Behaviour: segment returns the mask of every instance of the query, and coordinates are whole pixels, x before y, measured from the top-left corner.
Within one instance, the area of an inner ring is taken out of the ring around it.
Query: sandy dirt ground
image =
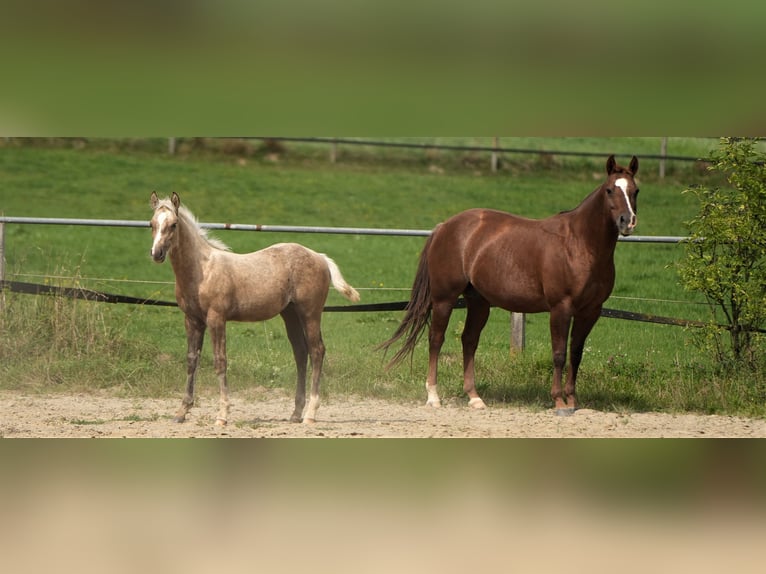
[[[319,409],[316,423],[311,425],[291,423],[288,419],[292,411],[292,397],[254,390],[239,394],[232,393],[229,425],[222,427],[214,426],[218,396],[207,394],[200,395],[185,424],[173,423],[172,417],[180,402],[179,398],[155,399],[121,398],[105,394],[70,395],[28,395],[17,392],[0,392],[0,437],[24,437],[143,437],[152,438],[165,437],[320,438],[324,437],[469,438],[512,437],[766,437],[766,420],[712,415],[602,412],[582,408],[571,417],[559,417],[551,410],[542,411],[496,404],[483,411],[472,410],[462,401],[447,402],[438,410],[419,404],[401,404],[372,399],[326,398]]]

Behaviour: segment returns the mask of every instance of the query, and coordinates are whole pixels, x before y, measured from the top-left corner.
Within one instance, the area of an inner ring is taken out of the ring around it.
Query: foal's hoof
[[[486,405],[483,400],[479,397],[474,397],[469,400],[469,406],[475,409],[485,409]]]
[[[173,422],[177,423],[181,423],[185,422],[185,415],[178,415],[173,418]]]
[[[312,425],[316,423],[316,419],[312,418],[304,418],[303,420],[303,424]]]
[[[227,420],[225,419],[217,418],[214,424],[217,426],[222,427],[227,425]]]
[[[427,407],[436,408],[441,408],[441,401],[439,400],[429,400],[425,403]]]
[[[560,408],[555,410],[555,414],[560,417],[568,417],[574,415],[574,414],[577,409],[573,407],[568,407],[570,408]]]

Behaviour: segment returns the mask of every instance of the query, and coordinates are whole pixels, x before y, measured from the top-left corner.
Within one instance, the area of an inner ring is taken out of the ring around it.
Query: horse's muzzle
[[[150,250],[150,254],[152,258],[155,263],[162,263],[165,261],[166,257],[166,252],[163,250],[160,249],[156,250]]]
[[[635,229],[635,225],[629,225],[622,228],[620,230],[620,234],[623,236],[628,236],[632,235]]]
[[[637,219],[635,215],[631,216],[622,215],[619,219],[618,226],[620,234],[624,236],[630,236],[634,231],[637,224]]]

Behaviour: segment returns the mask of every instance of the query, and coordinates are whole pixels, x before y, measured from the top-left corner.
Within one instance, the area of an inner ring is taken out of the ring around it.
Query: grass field
[[[148,220],[150,191],[165,195],[175,190],[202,221],[273,224],[427,229],[460,210],[483,205],[538,218],[573,207],[602,181],[604,159],[504,156],[499,173],[490,173],[488,155],[471,152],[422,151],[341,147],[336,164],[329,163],[327,146],[285,144],[283,149],[262,149],[260,143],[183,141],[176,156],[166,155],[166,140],[17,142],[0,143],[0,211],[9,216],[68,217]],[[0,388],[77,391],[104,388],[129,395],[180,396],[184,378],[185,342],[182,314],[176,309],[99,304],[6,294],[0,327]],[[692,333],[676,328],[602,318],[588,341],[578,389],[582,404],[598,409],[720,412],[765,415],[766,387],[762,374],[725,375],[691,343]],[[81,286],[129,295],[173,300],[172,269],[150,262],[150,230],[8,224],[5,232],[8,279]],[[426,366],[426,348],[421,345],[412,364],[384,373],[382,356],[371,349],[394,331],[401,313],[325,314],[324,335],[328,350],[323,389],[327,401],[335,394],[359,394],[406,400],[422,400]],[[220,232],[216,235],[238,252],[252,251],[279,241],[294,240],[332,256],[366,302],[406,300],[423,238]],[[509,314],[495,309],[477,354],[479,389],[488,400],[548,407],[551,367],[546,315],[528,316],[526,353],[509,355]],[[708,317],[698,297],[681,290],[672,264],[683,254],[681,246],[619,244],[616,257],[617,283],[607,307],[694,319]],[[229,325],[230,384],[233,390],[253,385],[293,388],[295,368],[280,319],[267,323]],[[683,222],[695,214],[692,199],[681,190],[712,177],[696,164],[670,163],[666,179],[657,178],[657,161],[645,160],[640,167],[639,235],[685,235]],[[633,155],[659,153],[659,138],[502,139],[501,146],[616,152],[622,164]],[[446,396],[462,395],[459,341],[463,311],[455,311],[449,328],[440,383]],[[703,157],[716,140],[671,138],[668,153]],[[205,346],[199,385],[216,386],[209,345]],[[428,142],[488,145],[491,138],[437,138]],[[328,304],[342,304],[346,301],[332,291]]]

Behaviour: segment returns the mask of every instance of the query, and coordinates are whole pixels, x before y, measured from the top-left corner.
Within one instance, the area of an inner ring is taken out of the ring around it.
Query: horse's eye
[[[607,188],[607,190],[606,190],[608,195],[612,195],[613,191],[613,189],[611,188]]]
[[[171,230],[175,231],[177,227],[177,223],[173,223],[171,226]]]

